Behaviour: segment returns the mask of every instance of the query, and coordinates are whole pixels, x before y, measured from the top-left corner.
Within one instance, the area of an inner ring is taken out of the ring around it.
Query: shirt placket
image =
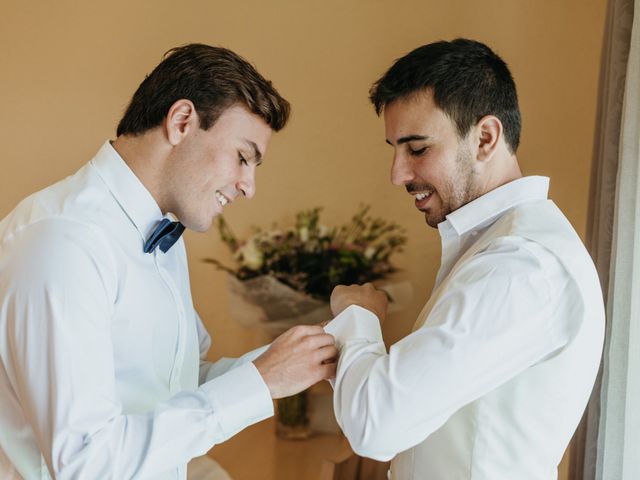
[[[174,358],[169,378],[169,388],[172,395],[178,392],[181,387],[180,381],[184,359],[186,340],[186,317],[183,303],[179,292],[173,282],[170,276],[162,265],[161,258],[162,255],[157,248],[154,253],[154,258],[155,264],[161,278],[167,287],[174,301],[178,317],[178,331]]]

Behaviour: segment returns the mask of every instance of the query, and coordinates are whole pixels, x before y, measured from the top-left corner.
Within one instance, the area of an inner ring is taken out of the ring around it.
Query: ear
[[[491,160],[503,136],[503,127],[501,121],[496,117],[492,115],[488,115],[480,119],[481,120],[476,124],[477,140],[478,144],[477,157],[479,161],[487,162]]]
[[[164,125],[167,139],[172,146],[175,146],[181,142],[191,130],[198,127],[199,123],[199,119],[194,105],[190,100],[184,99],[179,99],[170,108],[165,118]]]

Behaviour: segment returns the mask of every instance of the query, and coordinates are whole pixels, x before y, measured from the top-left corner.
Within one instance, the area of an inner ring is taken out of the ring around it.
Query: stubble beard
[[[442,203],[440,211],[436,213],[428,209],[425,212],[425,219],[428,225],[433,228],[437,228],[438,224],[445,221],[447,215],[470,202],[479,196],[479,188],[476,183],[476,174],[473,169],[471,153],[467,146],[461,143],[456,156],[456,169],[454,175],[445,181],[445,191],[437,193]]]

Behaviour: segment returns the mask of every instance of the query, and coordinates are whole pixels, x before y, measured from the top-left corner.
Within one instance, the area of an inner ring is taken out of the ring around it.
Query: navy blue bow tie
[[[180,237],[185,229],[185,227],[179,222],[174,222],[164,217],[144,245],[144,253],[152,253],[159,245],[160,250],[165,253],[169,250]]]

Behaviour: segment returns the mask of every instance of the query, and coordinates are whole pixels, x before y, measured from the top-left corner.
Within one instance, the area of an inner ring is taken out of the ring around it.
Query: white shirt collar
[[[459,237],[472,230],[485,227],[506,211],[523,202],[534,200],[547,199],[549,184],[549,178],[540,176],[529,176],[517,179],[488,192],[446,216],[446,220],[437,225],[441,235],[453,230]]]
[[[113,147],[107,140],[91,161],[91,163],[105,183],[124,212],[144,238],[148,238],[151,233],[163,216],[158,204],[143,184]]]

